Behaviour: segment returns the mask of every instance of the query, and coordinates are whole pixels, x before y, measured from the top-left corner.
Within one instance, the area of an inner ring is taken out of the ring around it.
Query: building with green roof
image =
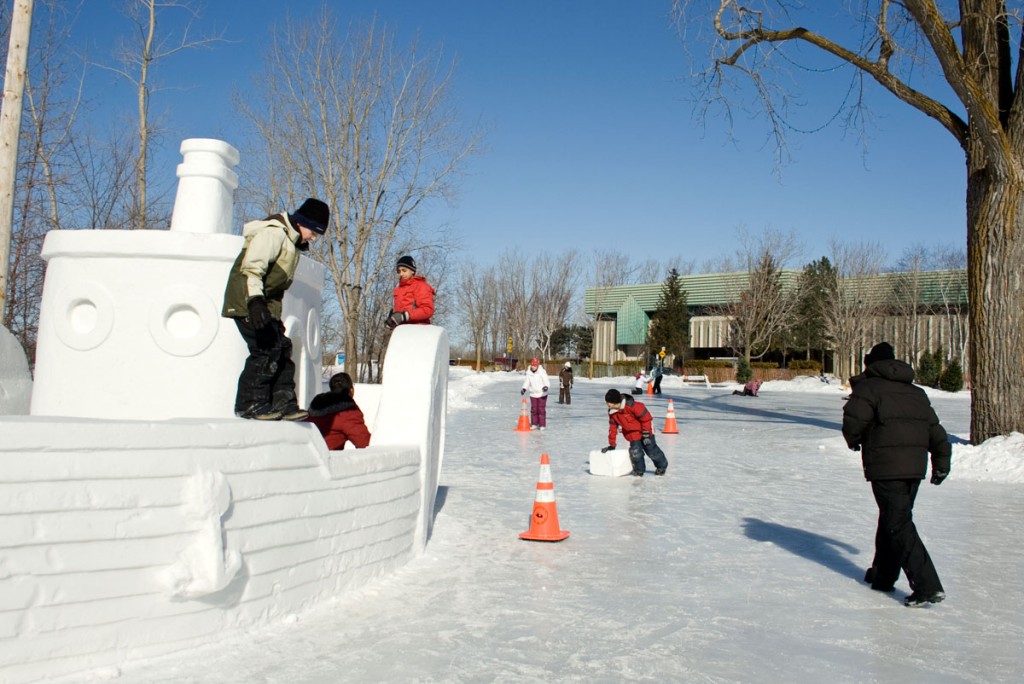
[[[966,346],[967,283],[965,270],[884,273],[865,277],[853,289],[859,298],[869,298],[877,314],[873,316],[862,341],[862,349],[855,352],[853,362],[876,342],[884,339],[893,343],[898,353],[905,357],[915,356],[921,351],[942,348],[962,359]],[[594,332],[594,361],[604,363],[638,358],[646,353],[647,334],[661,295],[663,282],[585,289],[585,313],[596,321]],[[733,357],[736,353],[729,340],[731,317],[724,313],[747,287],[750,275],[746,272],[680,275],[680,288],[686,292],[690,319],[689,336],[692,358]],[[784,291],[796,292],[802,271],[788,269],[778,272]],[[777,350],[780,357],[793,356],[796,350]],[[828,367],[830,350],[823,350]]]

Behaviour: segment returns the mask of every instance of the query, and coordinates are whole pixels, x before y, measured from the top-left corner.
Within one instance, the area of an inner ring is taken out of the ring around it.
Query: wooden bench
[[[710,383],[706,375],[687,375],[685,376],[681,376],[681,378],[684,383],[689,382],[702,382],[705,386],[710,388]]]

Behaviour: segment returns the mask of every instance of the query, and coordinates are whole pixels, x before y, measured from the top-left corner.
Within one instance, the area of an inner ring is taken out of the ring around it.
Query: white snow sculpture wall
[[[50,231],[44,242],[42,255],[48,263],[40,316],[35,385],[31,406],[32,415],[149,419],[232,416],[237,378],[248,352],[232,321],[220,316],[227,274],[243,243],[243,238],[231,234],[231,194],[238,180],[227,164],[238,164],[238,152],[221,140],[184,140],[185,162],[178,167],[180,182],[170,231]],[[298,402],[305,406],[319,390],[321,361],[319,320],[323,267],[304,257],[284,301],[284,324],[293,342]]]

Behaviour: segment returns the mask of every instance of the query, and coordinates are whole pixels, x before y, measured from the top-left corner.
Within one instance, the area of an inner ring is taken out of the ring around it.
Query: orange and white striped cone
[[[555,542],[563,540],[569,536],[570,532],[559,528],[558,518],[548,454],[542,453],[535,500],[529,530],[520,534],[520,538],[525,540]]]
[[[647,385],[646,395],[652,395],[654,394],[653,387],[653,382],[649,381]]]
[[[666,421],[662,433],[667,434],[678,434],[678,431],[675,414],[673,400],[669,398],[666,416]]]
[[[521,414],[520,415],[517,426],[513,431],[521,431],[530,432],[530,425],[529,410],[527,400],[524,396],[522,402]]]

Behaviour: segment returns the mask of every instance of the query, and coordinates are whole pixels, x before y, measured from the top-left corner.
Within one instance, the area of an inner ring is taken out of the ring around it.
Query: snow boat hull
[[[364,407],[374,434],[370,448],[330,452],[313,424],[188,418],[152,422],[40,416],[0,416],[0,518],[0,681],[14,683],[38,681],[191,649],[265,624],[278,623],[399,568],[423,550],[430,530],[442,456],[447,372],[447,339],[442,328],[406,325],[393,335],[378,396]]]

